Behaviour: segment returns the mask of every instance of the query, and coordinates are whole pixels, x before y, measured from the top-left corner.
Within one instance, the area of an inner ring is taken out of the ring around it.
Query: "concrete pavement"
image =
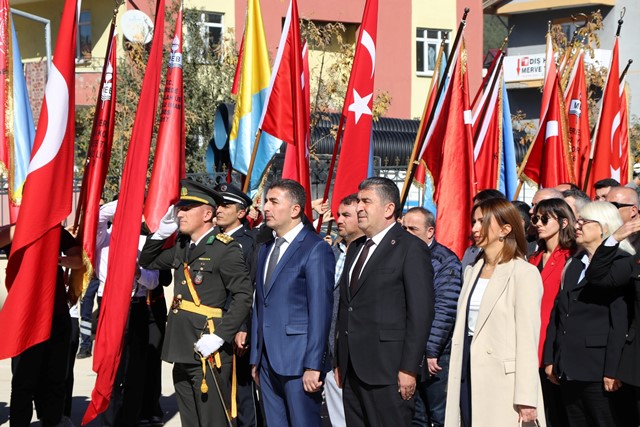
[[[92,358],[76,360],[74,371],[75,376],[71,419],[75,426],[80,426],[82,418],[88,406],[92,390],[97,376],[92,370]],[[181,426],[179,415],[177,411],[177,403],[175,398],[171,373],[173,364],[163,363],[162,372],[162,389],[161,406],[164,412],[165,427],[176,427]],[[0,360],[0,425],[9,425],[9,408],[11,384],[11,360]],[[36,426],[40,425],[35,416],[35,411],[31,426]],[[91,427],[100,427],[98,420],[87,425]]]

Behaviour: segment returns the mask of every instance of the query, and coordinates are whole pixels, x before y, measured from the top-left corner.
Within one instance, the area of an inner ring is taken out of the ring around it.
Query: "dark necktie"
[[[374,245],[373,239],[368,239],[365,243],[364,247],[357,260],[351,275],[350,280],[350,289],[351,295],[352,297],[357,289],[358,280],[364,265],[369,253],[370,248]]]
[[[188,250],[187,258],[189,258],[191,255],[193,251],[196,247],[196,243],[192,242],[191,243]]]
[[[274,247],[268,262],[267,268],[264,285],[265,293],[268,292],[269,287],[271,283],[271,278],[274,271],[277,265],[279,259],[280,253],[280,249],[281,245],[285,242],[285,239],[281,237],[277,237],[275,241]]]

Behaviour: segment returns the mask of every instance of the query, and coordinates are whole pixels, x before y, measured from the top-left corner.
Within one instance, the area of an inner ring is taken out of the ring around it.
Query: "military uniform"
[[[236,356],[238,418],[237,419],[237,427],[252,427],[264,425],[261,414],[261,410],[258,406],[255,387],[251,373],[251,367],[249,363],[249,355],[248,351],[243,356]],[[226,233],[241,245],[245,261],[250,273],[252,284],[255,284],[256,256],[257,256],[255,235],[247,225],[244,217],[241,228],[226,229]],[[224,204],[236,204],[247,212],[252,203],[252,199],[232,184],[223,183],[213,188],[222,196]],[[239,330],[247,332],[246,343],[248,349],[250,333],[251,315],[249,315]]]
[[[139,263],[142,267],[152,269],[174,268],[174,299],[168,315],[168,321],[161,359],[174,363],[173,377],[183,426],[227,426],[228,422],[223,408],[231,409],[230,399],[232,356],[232,343],[236,333],[248,314],[252,301],[252,287],[241,250],[240,245],[227,235],[215,234],[213,228],[202,237],[197,245],[190,249],[191,240],[190,236],[179,234],[175,246],[162,250],[166,240],[148,239],[139,258]],[[194,345],[203,334],[214,333],[226,342],[209,360],[220,363],[215,380],[209,367],[205,369],[208,392],[201,390],[203,371],[200,357],[194,350]],[[225,399],[224,406],[220,400],[216,385],[216,380]],[[196,295],[190,291],[188,283],[190,278]],[[208,328],[209,319],[213,321],[214,331]],[[200,314],[193,312],[204,309],[209,314]],[[188,277],[185,268],[185,263],[188,267]],[[228,299],[227,309],[223,309]]]

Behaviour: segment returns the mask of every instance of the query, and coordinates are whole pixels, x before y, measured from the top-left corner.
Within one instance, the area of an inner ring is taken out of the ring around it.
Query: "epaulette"
[[[234,240],[233,237],[230,236],[223,233],[220,233],[216,235],[216,239],[221,241],[225,244],[229,244],[230,243]]]

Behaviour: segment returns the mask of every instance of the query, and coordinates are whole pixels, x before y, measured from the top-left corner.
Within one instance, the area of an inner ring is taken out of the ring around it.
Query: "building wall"
[[[417,28],[423,28],[449,30],[451,35],[450,46],[453,42],[453,38],[457,27],[457,11],[455,2],[442,2],[442,6],[437,8],[431,7],[426,7],[425,3],[432,3],[422,0],[412,0],[412,23],[411,28],[412,32],[411,51],[411,90],[412,94],[411,101],[411,112],[409,118],[421,118],[432,79],[426,76],[419,76],[416,71],[417,66],[416,53],[416,32]]]
[[[377,39],[376,92],[388,91],[392,98],[386,117],[415,118],[421,115],[430,81],[428,77],[416,76],[415,32],[417,27],[444,29],[450,29],[453,38],[464,7],[468,6],[472,9],[466,28],[471,90],[473,94],[481,81],[482,41],[482,29],[481,0],[458,0],[454,2],[437,2],[433,0],[402,0],[386,1],[380,0],[379,5],[378,35]],[[78,105],[92,105],[95,100],[106,49],[113,4],[102,0],[84,0],[82,9],[92,11],[93,46],[91,59],[77,65],[76,96]],[[320,2],[316,0],[298,0],[300,17],[317,21],[342,22],[359,28],[365,0],[327,0]],[[237,43],[241,39],[247,0],[185,0],[185,7],[195,8],[223,13],[225,29],[234,28]],[[289,0],[262,0],[262,11],[270,56],[274,60],[283,22],[289,4]],[[36,25],[17,17],[16,24],[24,61],[41,61],[45,54],[43,35]],[[52,49],[54,47],[64,0],[41,0],[19,5],[20,9],[52,19]],[[155,0],[142,0],[134,4],[152,18],[155,12]],[[120,8],[118,21],[127,8],[133,8],[133,2]],[[311,60],[312,68],[319,63],[319,56],[312,53]],[[122,36],[119,36],[118,48],[122,50]],[[167,33],[172,33],[172,29],[167,28]],[[170,4],[176,0],[165,0]]]
[[[412,9],[410,0],[380,1],[378,13],[377,56],[375,86],[376,91],[388,91],[392,96],[391,106],[385,116],[392,117],[411,117],[411,64],[412,58],[410,49],[400,49],[399,46],[409,46],[413,41],[411,25],[411,13]],[[365,0],[327,0],[320,2],[313,0],[298,0],[299,17],[316,21],[338,22],[359,24],[361,22]],[[261,1],[263,18],[270,57],[274,59],[281,34],[282,24],[290,2],[282,0],[272,0],[271,2]],[[238,12],[246,10],[246,0],[236,0],[236,39],[240,41],[244,15]],[[387,17],[393,17],[393,19],[383,19]]]

